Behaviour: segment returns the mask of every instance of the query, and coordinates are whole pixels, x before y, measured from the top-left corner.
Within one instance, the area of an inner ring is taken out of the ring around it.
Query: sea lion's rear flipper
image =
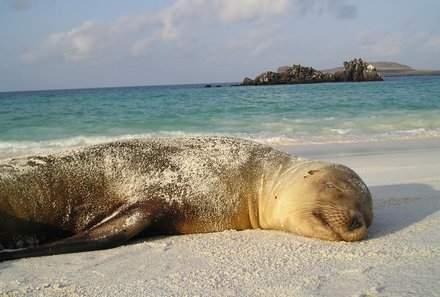
[[[3,261],[22,258],[79,252],[110,248],[119,245],[138,234],[149,226],[152,219],[151,212],[140,206],[122,210],[110,216],[91,228],[83,232],[64,239],[41,245],[24,249],[11,251],[0,251],[0,262]]]

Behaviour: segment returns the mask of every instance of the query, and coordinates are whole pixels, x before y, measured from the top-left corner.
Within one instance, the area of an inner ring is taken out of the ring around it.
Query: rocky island
[[[378,61],[376,62],[368,62],[369,64],[374,65],[382,77],[410,76],[423,76],[440,75],[440,70],[420,69],[414,69],[406,65],[388,61]],[[332,73],[343,70],[343,66],[338,68],[329,69],[325,70],[320,70],[324,73]]]
[[[243,81],[241,85],[247,86],[252,85],[266,85],[289,84],[319,83],[328,82],[349,82],[372,81],[382,81],[383,79],[377,71],[375,66],[367,63],[361,59],[355,59],[350,61],[344,61],[342,69],[338,70],[333,73],[329,72],[322,72],[310,67],[304,67],[300,65],[284,66],[278,68],[277,72],[268,71],[259,75],[254,79],[246,77]]]

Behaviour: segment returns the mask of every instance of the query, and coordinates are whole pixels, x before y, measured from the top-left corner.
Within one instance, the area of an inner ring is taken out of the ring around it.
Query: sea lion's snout
[[[368,231],[368,229],[366,225],[360,216],[356,216],[352,218],[351,222],[348,226],[346,232],[342,234],[343,240],[346,241],[358,241],[363,240],[367,237]]]
[[[353,231],[353,230],[357,229],[362,226],[362,224],[357,217],[354,217],[352,220],[352,221],[349,227],[348,228],[349,231]]]
[[[346,230],[342,235],[343,240],[346,241],[359,241],[365,239],[367,236],[368,231],[368,227],[364,220],[362,215],[360,212],[356,212],[348,221],[348,223],[346,226]]]
[[[323,205],[318,209],[314,210],[312,213],[314,219],[312,223],[317,225],[313,237],[334,241],[359,241],[365,239],[367,232],[367,228],[362,217],[359,213],[349,210],[343,207],[339,208],[334,205],[327,207]]]

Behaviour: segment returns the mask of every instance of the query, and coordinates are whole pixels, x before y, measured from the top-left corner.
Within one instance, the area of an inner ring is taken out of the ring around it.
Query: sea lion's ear
[[[319,172],[321,170],[310,170],[306,173],[308,173],[308,175],[314,175],[314,174]],[[309,176],[304,176],[304,178],[307,178]]]
[[[94,250],[105,249],[117,246],[138,234],[147,228],[152,221],[153,208],[150,212],[145,208],[151,208],[152,202],[148,205],[134,205],[130,208],[117,210],[109,217],[105,218],[99,223],[93,227],[75,235],[67,238],[50,243],[24,249],[13,251],[6,251],[0,252],[0,262],[8,260],[31,257],[43,256],[68,253],[80,252]],[[157,218],[157,211],[155,216]]]

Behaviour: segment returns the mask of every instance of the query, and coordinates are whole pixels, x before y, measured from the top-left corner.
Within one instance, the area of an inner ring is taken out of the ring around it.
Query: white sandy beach
[[[277,231],[250,230],[237,232],[232,230],[219,233],[163,237],[140,240],[128,245],[108,250],[16,260],[0,263],[0,296],[440,296],[440,139],[434,140],[363,144],[325,145],[281,148],[296,155],[341,163],[356,170],[367,184],[373,195],[375,216],[368,239],[359,243],[329,242],[306,238]]]

